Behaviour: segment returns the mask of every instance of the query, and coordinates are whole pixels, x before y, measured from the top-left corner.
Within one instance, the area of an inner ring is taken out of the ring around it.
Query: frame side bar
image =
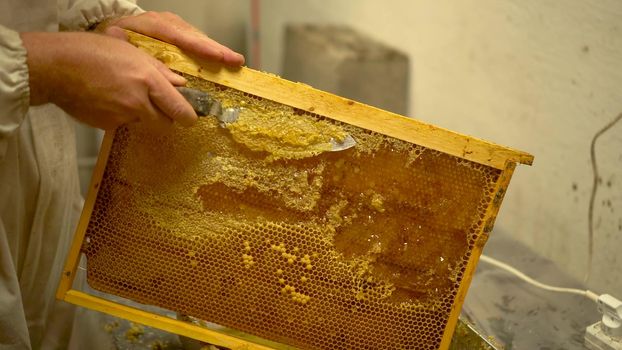
[[[449,348],[453,334],[455,328],[470,285],[481,255],[484,246],[492,230],[502,201],[516,166],[515,162],[507,162],[496,183],[492,197],[484,215],[482,227],[479,235],[476,240],[473,248],[470,257],[451,310],[448,321],[441,343],[440,349],[444,350]]]
[[[88,192],[72,242],[61,276],[60,282],[56,294],[56,298],[63,300],[65,295],[72,287],[76,272],[80,259],[80,254],[81,248],[95,203],[100,185],[104,174],[109,154],[113,142],[115,131],[107,131],[102,142],[97,162],[93,172]]]

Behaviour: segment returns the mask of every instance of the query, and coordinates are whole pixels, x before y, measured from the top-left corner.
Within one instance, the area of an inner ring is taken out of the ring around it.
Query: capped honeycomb
[[[201,118],[194,128],[175,128],[167,135],[153,135],[134,123],[117,129],[82,248],[88,260],[88,282],[93,288],[144,303],[165,308],[285,344],[307,349],[438,349],[458,294],[470,256],[483,229],[487,209],[492,205],[494,189],[502,171],[473,162],[188,76],[189,86],[202,89],[228,105],[245,108],[237,124],[221,126],[215,118]],[[332,153],[326,142],[343,139],[348,134],[356,140],[356,147]]]

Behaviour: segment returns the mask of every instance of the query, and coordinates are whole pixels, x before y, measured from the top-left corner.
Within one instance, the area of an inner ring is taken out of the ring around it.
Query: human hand
[[[240,66],[244,64],[244,57],[223,45],[210,38],[175,14],[168,12],[146,12],[138,15],[125,17],[114,19],[104,22],[98,30],[108,35],[127,40],[125,33],[122,29],[128,29],[172,44],[180,48],[181,50],[198,58],[216,61],[232,66]]]
[[[166,130],[174,120],[185,126],[193,125],[197,117],[191,106],[173,86],[185,84],[185,79],[173,73],[162,63],[126,42],[102,35],[90,33],[21,33],[22,39],[27,51],[27,60],[29,71],[31,106],[52,102],[77,119],[93,126],[108,130],[129,122],[141,121],[157,130]]]

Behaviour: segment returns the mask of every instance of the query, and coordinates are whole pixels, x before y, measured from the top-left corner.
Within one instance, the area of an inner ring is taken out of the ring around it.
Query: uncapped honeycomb
[[[148,304],[152,304],[289,345],[309,349],[438,349],[474,244],[483,230],[485,210],[490,206],[500,170],[472,162],[191,77],[188,85],[210,92],[226,106],[241,106],[249,116],[237,125],[221,126],[215,118],[202,118],[193,128],[176,128],[166,135],[152,135],[136,124],[123,126],[116,133],[82,249],[88,259],[88,281],[93,288]],[[339,139],[349,134],[357,141],[356,147],[333,153],[325,143],[331,138]]]

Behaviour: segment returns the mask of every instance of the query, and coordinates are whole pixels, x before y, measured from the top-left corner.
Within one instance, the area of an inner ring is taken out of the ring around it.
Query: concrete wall
[[[169,11],[174,12],[199,29],[206,33],[212,38],[228,46],[234,50],[246,55],[247,47],[247,31],[250,15],[250,0],[233,0],[229,1],[213,0],[185,0],[176,2],[168,0],[139,0],[138,3],[143,9],[155,11]]]
[[[401,52],[380,42],[372,40],[349,27],[334,25],[325,25],[293,24],[286,27],[284,57],[281,74],[283,78],[295,81],[300,81],[322,90],[355,100],[399,114],[408,113],[409,67],[408,56]]]
[[[589,160],[589,141],[599,129],[622,111],[622,2],[617,0],[569,1],[513,0],[483,0],[476,2],[460,0],[393,0],[389,2],[374,0],[296,0],[261,0],[261,61],[263,70],[280,73],[284,24],[291,22],[326,22],[347,24],[409,54],[411,64],[410,115],[428,122],[530,152],[536,156],[535,166],[518,168],[496,226],[512,232],[514,236],[555,261],[576,278],[582,278],[586,271],[587,247],[587,212],[592,176]],[[622,296],[622,265],[619,258],[622,241],[622,122],[597,141],[597,156],[602,179],[595,206],[595,260],[589,287]],[[248,19],[249,4],[248,0],[226,1],[187,1],[175,3],[162,0],[141,1],[145,8],[174,10],[214,36],[234,46],[226,37],[236,37],[241,22]],[[234,28],[227,24],[217,25],[213,21],[232,21],[239,24]]]

